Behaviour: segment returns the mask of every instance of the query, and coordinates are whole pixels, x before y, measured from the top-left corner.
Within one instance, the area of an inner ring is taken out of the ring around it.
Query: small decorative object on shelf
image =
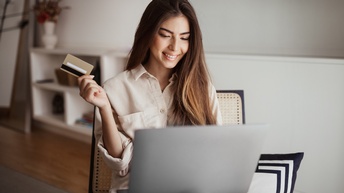
[[[56,94],[53,98],[52,104],[53,108],[53,114],[63,114],[64,112],[64,100],[62,95],[60,94]]]
[[[76,124],[85,126],[91,128],[92,128],[93,124],[94,115],[93,111],[89,111],[91,112],[84,113],[81,118],[80,118],[76,120]]]
[[[62,0],[42,0],[44,1],[39,1],[35,4],[34,8],[35,16],[36,14],[36,19],[39,24],[43,24],[43,32],[42,41],[46,49],[51,49],[55,48],[56,44],[57,44],[58,38],[55,33],[55,27],[58,20],[58,17],[63,9],[67,9],[70,7],[63,7],[59,6],[59,2]]]
[[[67,73],[63,71],[59,68],[56,68],[55,71],[55,75],[56,73],[57,80],[60,85],[69,86],[78,86],[77,77],[74,76]]]
[[[53,22],[48,21],[43,24],[44,33],[42,37],[42,41],[46,49],[52,49],[56,47],[57,41],[58,39],[55,33],[55,23]]]

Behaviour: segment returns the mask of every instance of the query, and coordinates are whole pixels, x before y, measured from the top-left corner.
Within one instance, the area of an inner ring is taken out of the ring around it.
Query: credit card
[[[74,56],[68,53],[63,63],[60,68],[62,70],[74,76],[78,77],[84,75],[89,75],[92,71],[94,66]]]

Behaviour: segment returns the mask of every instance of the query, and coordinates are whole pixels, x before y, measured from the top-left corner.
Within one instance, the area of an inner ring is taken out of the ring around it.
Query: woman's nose
[[[174,51],[178,51],[178,49],[179,43],[177,39],[173,38],[171,41],[169,48],[170,50]]]

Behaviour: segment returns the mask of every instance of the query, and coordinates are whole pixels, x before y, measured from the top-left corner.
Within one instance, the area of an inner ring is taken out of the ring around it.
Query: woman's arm
[[[93,105],[98,106],[102,122],[102,126],[104,146],[112,157],[119,158],[121,157],[123,150],[122,143],[119,132],[116,125],[113,115],[111,105],[103,88],[100,86],[93,80],[94,76],[92,75],[85,75],[78,78],[79,87],[80,91],[80,95],[84,100]]]
[[[122,143],[119,132],[116,125],[112,112],[112,110],[111,106],[106,106],[108,107],[99,108],[100,116],[101,114],[102,124],[103,138],[104,146],[112,157],[119,158],[121,157],[123,150]]]

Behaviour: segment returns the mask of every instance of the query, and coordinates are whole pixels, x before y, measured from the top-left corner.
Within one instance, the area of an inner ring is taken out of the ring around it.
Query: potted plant
[[[35,4],[33,9],[36,17],[36,21],[40,24],[43,24],[44,33],[42,37],[42,40],[44,44],[47,49],[51,49],[55,47],[57,43],[57,37],[55,34],[55,26],[58,20],[58,18],[63,9],[67,9],[70,8],[66,6],[62,7],[59,4],[61,0],[42,0],[44,1],[39,1]]]

